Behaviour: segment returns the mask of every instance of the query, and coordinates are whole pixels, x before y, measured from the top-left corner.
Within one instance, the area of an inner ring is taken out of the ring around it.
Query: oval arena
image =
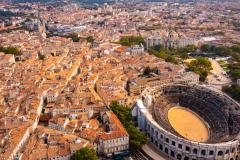
[[[170,84],[152,88],[146,88],[142,93],[141,100],[137,100],[132,109],[132,114],[135,118],[141,131],[145,132],[151,142],[158,150],[160,152],[166,155],[169,159],[184,160],[238,160],[240,148],[239,142],[240,138],[240,105],[235,101],[225,94],[217,90],[197,85],[183,85],[177,84],[175,85]]]

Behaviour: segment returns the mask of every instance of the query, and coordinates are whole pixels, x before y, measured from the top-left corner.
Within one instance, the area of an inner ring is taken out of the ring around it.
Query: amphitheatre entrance
[[[197,114],[186,108],[178,106],[175,106],[168,111],[168,119],[171,125],[175,130],[177,132],[183,137],[190,140],[198,142],[205,142],[208,140],[209,136],[209,131],[207,126],[205,123]]]

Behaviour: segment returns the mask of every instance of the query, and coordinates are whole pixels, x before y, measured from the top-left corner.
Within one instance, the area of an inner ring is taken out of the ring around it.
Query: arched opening
[[[232,157],[230,160],[234,160]]]
[[[209,153],[209,155],[213,155],[214,153],[214,151],[210,150]]]
[[[177,154],[177,160],[181,160],[182,158],[181,154]]]
[[[158,146],[158,142],[156,140],[155,142],[155,146]]]
[[[235,160],[239,160],[239,155],[238,157],[237,155]]]
[[[201,154],[203,155],[206,155],[206,150],[201,150]]]
[[[235,152],[235,148],[232,148],[231,152],[234,153]]]
[[[184,157],[184,160],[189,160],[189,157],[185,156],[187,157]]]
[[[196,148],[194,148],[193,151],[194,154],[198,154],[196,153],[198,152]]]
[[[223,151],[218,151],[218,154],[216,155],[221,156],[223,155]]]
[[[163,150],[163,148],[162,144],[159,144],[159,149],[162,150]]]
[[[229,151],[228,148],[225,152],[225,154],[229,154]]]
[[[190,147],[188,146],[187,145],[185,149],[187,149],[185,150],[189,152],[190,151]]]
[[[165,153],[168,154],[168,148],[165,148]]]
[[[171,151],[171,155],[170,153],[171,157],[175,157],[175,155],[174,151]]]

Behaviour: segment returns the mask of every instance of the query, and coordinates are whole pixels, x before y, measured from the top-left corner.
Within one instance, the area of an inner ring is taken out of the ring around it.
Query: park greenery
[[[200,81],[205,81],[206,78],[212,69],[212,67],[211,63],[208,58],[203,57],[199,57],[189,63],[188,66],[189,70],[190,70],[198,74],[199,74],[200,78]]]
[[[176,58],[170,50],[166,49],[161,45],[156,45],[156,46],[149,48],[148,52],[153,55],[155,55],[155,56],[163,59],[168,62],[170,62],[175,64],[179,63],[178,62]]]
[[[222,88],[224,89],[221,89],[234,99],[238,101],[240,101],[240,85],[234,84],[230,86],[226,86]]]
[[[16,47],[11,46],[7,47],[4,47],[0,46],[0,52],[2,52],[6,54],[12,54],[16,56],[21,55],[21,51]]]
[[[240,61],[240,44],[237,44],[230,47],[226,46],[216,46],[207,44],[203,44],[205,45],[202,45],[200,49],[202,52],[211,53],[212,53],[218,56],[229,56],[233,57],[233,60],[238,61]]]
[[[79,42],[80,40],[80,38],[79,38],[77,33],[72,33],[70,34],[65,37],[70,38],[71,38],[73,42]]]
[[[93,149],[87,148],[89,147],[84,147],[77,151],[72,155],[70,160],[95,160],[99,159],[97,157],[96,151]]]
[[[123,38],[122,36],[118,43],[125,46],[130,46],[144,44],[144,40],[142,36],[124,36]]]
[[[86,41],[89,43],[93,43],[94,42],[94,38],[92,36],[88,36],[87,38],[86,36]]]
[[[144,133],[140,132],[135,125],[135,124],[132,119],[131,113],[131,109],[127,106],[123,105],[120,105],[118,102],[114,101],[110,104],[110,107],[115,114],[124,126],[126,129],[130,137],[130,148],[132,152],[137,151],[135,150],[141,149],[142,146],[147,143],[147,139]]]
[[[65,36],[67,38],[71,38],[73,42],[79,42],[81,38],[79,38],[77,33],[71,33]],[[93,43],[94,42],[94,38],[92,36],[88,36],[84,39],[89,43]]]
[[[237,63],[232,63],[228,64],[229,74],[230,76],[233,80],[240,79],[240,62],[235,62]]]
[[[151,68],[148,66],[146,67],[145,67],[143,71],[139,76],[142,77],[148,77],[151,73],[156,74],[160,74],[160,72],[158,68],[157,67]]]
[[[172,48],[168,49],[163,47],[163,45],[159,44],[161,45],[157,45],[150,48],[148,50],[149,53],[156,56],[157,57],[161,58],[168,62],[172,63],[177,64],[179,63],[181,59],[185,59],[189,58],[188,52],[195,52],[197,49],[198,48],[194,45],[188,45],[185,47],[176,48]]]
[[[44,60],[45,59],[45,55],[44,55],[39,52],[38,55],[38,59],[40,60]]]

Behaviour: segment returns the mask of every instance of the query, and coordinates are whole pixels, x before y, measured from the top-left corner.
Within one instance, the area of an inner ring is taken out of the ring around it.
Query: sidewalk
[[[145,155],[146,154],[154,160],[167,160],[168,158],[161,155],[156,151],[157,150],[153,148],[150,144],[147,144],[143,146],[142,149],[144,153],[145,151]]]

